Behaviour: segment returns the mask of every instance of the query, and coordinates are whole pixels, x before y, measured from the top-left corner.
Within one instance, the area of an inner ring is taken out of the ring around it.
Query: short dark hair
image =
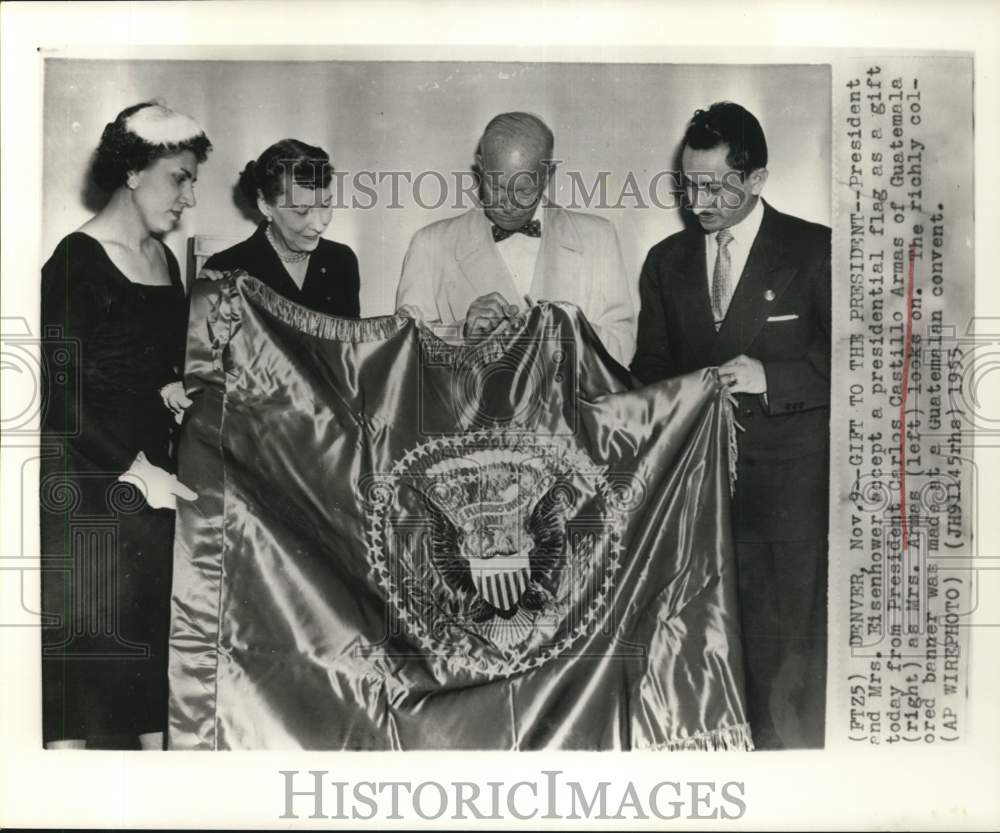
[[[213,145],[202,130],[189,117],[178,114],[156,101],[148,101],[133,105],[121,111],[113,121],[105,126],[92,164],[91,174],[94,181],[102,190],[109,194],[125,184],[129,173],[141,171],[158,159],[187,151],[194,153],[199,164],[205,161]],[[140,135],[130,124],[131,117],[147,108],[157,108],[153,116],[162,122],[172,119],[180,120],[188,135],[173,137],[168,141],[153,141]]]
[[[291,183],[311,189],[328,187],[332,178],[333,168],[329,155],[323,149],[292,138],[285,138],[271,145],[255,160],[249,161],[239,176],[238,188],[251,206],[256,206],[259,191],[268,204],[273,205]]]
[[[732,168],[741,172],[744,176],[755,170],[766,167],[768,159],[767,143],[761,125],[755,116],[739,104],[724,101],[712,104],[707,110],[697,110],[688,125],[684,137],[684,144],[694,150],[711,150],[722,144],[728,145],[727,163]]]

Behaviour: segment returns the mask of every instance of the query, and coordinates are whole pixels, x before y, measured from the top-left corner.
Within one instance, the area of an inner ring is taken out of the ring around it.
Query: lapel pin
[[[774,291],[770,289],[767,289],[764,294],[765,300],[769,302],[773,301],[776,297]]]
[[[326,273],[326,267],[321,267],[320,272],[325,275]]]

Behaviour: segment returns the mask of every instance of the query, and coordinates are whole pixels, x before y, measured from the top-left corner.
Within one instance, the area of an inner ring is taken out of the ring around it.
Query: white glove
[[[424,321],[426,318],[421,308],[415,305],[408,304],[404,304],[396,310],[396,315],[419,321]]]
[[[182,423],[184,411],[194,403],[188,396],[181,381],[177,381],[168,384],[161,388],[159,392],[162,399],[166,407],[174,414],[175,420],[178,424]]]
[[[150,463],[143,452],[139,452],[128,470],[118,477],[118,481],[132,484],[143,496],[150,507],[158,509],[163,508],[176,509],[176,497],[191,501],[197,499],[198,495],[188,487],[178,481],[176,477],[163,469]]]

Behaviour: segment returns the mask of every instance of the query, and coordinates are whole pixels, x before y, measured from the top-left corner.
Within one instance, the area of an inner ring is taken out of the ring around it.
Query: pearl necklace
[[[285,263],[298,263],[303,261],[309,257],[312,252],[294,252],[290,254],[285,254],[279,246],[273,234],[270,223],[265,227],[265,234],[269,242],[281,261]]]

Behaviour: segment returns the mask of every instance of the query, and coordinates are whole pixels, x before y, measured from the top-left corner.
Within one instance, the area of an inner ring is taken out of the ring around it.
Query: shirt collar
[[[754,207],[749,214],[738,223],[728,228],[736,242],[742,246],[748,246],[752,244],[759,230],[764,214],[763,200],[758,196]],[[717,232],[712,235],[713,241],[717,244]]]

